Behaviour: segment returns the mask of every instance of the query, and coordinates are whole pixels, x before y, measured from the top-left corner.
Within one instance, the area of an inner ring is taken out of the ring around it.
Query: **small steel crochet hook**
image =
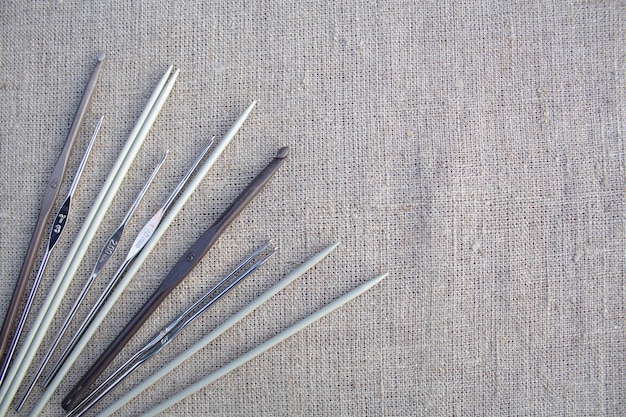
[[[171,322],[128,360],[115,371],[82,401],[78,406],[68,413],[64,417],[78,417],[83,415],[87,412],[99,401],[118,385],[129,375],[168,345],[171,341],[210,307],[253,272],[271,258],[275,253],[277,249],[270,240],[254,252],[210,290],[206,293],[185,311]]]
[[[66,198],[56,216],[51,229],[48,244],[35,280],[31,289],[11,343],[0,372],[0,383],[3,381],[13,356],[26,321],[28,315],[39,286],[50,256],[64,229],[70,214],[72,199],[98,133],[102,123],[104,116],[102,116],[97,123],[89,143],[75,175]]]
[[[194,162],[165,202],[140,231],[127,255],[126,259],[119,268],[76,332],[74,334],[71,340],[59,359],[44,381],[43,386],[47,387],[73,350],[76,344],[80,339],[99,311],[102,305],[108,298],[127,269],[147,243],[160,223],[163,217],[191,176],[214,142],[215,138],[214,136],[205,147]]]
[[[97,62],[91,75],[67,137],[64,147],[54,168],[47,186],[43,199],[38,219],[20,272],[19,277],[0,332],[0,357],[2,357],[10,341],[11,335],[27,285],[40,245],[45,227],[57,198],[64,178],[73,146],[80,132],[85,117],[90,106],[92,97],[96,87],[105,56],[104,52],[97,55]]]
[[[151,315],[174,289],[179,284],[185,279],[224,232],[243,210],[258,194],[269,181],[284,162],[289,153],[289,148],[285,147],[280,149],[275,157],[251,182],[220,217],[196,240],[177,262],[166,276],[153,294],[93,365],[62,401],[62,407],[68,411],[75,407],[100,375]]]
[[[18,407],[18,412],[32,390],[35,382],[39,377],[61,339],[78,310],[79,307],[100,272],[112,256],[116,249],[128,222],[138,207],[143,197],[149,188],[167,157],[169,150],[162,157],[126,214],[120,225],[108,240],[101,251],[97,261],[90,276],[74,304],[55,339],[51,348],[46,355],[35,377],[28,388]]]

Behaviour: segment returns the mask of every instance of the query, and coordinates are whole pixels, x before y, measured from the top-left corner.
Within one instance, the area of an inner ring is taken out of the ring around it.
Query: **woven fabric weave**
[[[626,6],[620,1],[527,2],[469,1],[184,1],[3,1],[0,14],[0,306],[8,305],[35,223],[49,175],[60,152],[98,52],[107,53],[98,89],[71,161],[62,194],[66,192],[99,115],[106,117],[76,195],[72,220],[52,256],[34,310],[38,309],[94,200],[156,82],[171,63],[182,73],[126,178],[80,268],[43,346],[48,347],[92,268],[103,243],[115,228],[166,148],[171,156],[130,224],[123,243],[87,300],[92,304],[121,261],[138,230],[166,198],[208,138],[221,135],[253,100],[259,101],[247,122],[169,229],[46,408],[45,416],[63,416],[59,402],[113,339],[183,253],[284,144],[291,147],[291,156],[276,177],[228,230],[188,279],[170,296],[116,360],[116,366],[268,237],[276,240],[280,254],[216,306],[95,408],[100,410],[190,346],[312,254],[339,239],[342,245],[318,266],[118,413],[135,416],[242,354],[364,281],[388,270],[391,275],[373,290],[167,411],[166,415],[207,416],[430,416],[623,415],[626,411],[625,169],[626,95]],[[41,392],[38,387],[25,408],[31,407]]]

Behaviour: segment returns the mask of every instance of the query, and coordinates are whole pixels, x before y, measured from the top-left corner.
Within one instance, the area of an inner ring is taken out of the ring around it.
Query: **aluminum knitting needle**
[[[142,415],[142,417],[150,417],[154,416],[193,394],[204,388],[216,380],[222,377],[289,338],[316,321],[329,314],[368,290],[377,284],[389,274],[385,273],[370,280],[348,292],[318,310],[304,319],[298,322],[229,363],[171,397]]]
[[[77,186],[102,123],[104,115],[98,121],[89,143],[75,175],[66,198],[63,204],[57,214],[55,220],[51,229],[47,248],[43,258],[23,311],[1,371],[0,382],[3,380],[18,343],[22,331],[46,267],[50,256],[55,246],[63,231],[69,217],[72,199]]]
[[[39,215],[17,282],[0,334],[0,357],[2,357],[10,341],[10,334],[13,329],[27,285],[28,279],[31,273],[43,235],[45,227],[59,193],[68,164],[70,155],[74,144],[78,136],[95,90],[105,55],[104,53],[100,53],[97,58],[97,62],[89,80],[67,137],[64,147],[52,173],[44,195]]]
[[[129,266],[142,250],[160,223],[163,217],[189,179],[214,142],[215,138],[214,136],[202,151],[163,205],[146,224],[139,233],[134,242],[125,260],[122,264],[84,320],[79,328],[74,334],[71,340],[52,370],[44,381],[43,386],[47,387],[74,348],[97,313],[99,312],[102,305],[107,299]],[[58,342],[46,357],[45,363],[41,364],[44,368],[49,359]]]
[[[211,306],[249,275],[266,262],[274,255],[277,249],[275,246],[270,247],[271,241],[258,249],[232,271],[184,312],[176,318],[125,363],[114,372],[92,392],[74,409],[64,417],[78,417],[83,415],[87,412],[101,399],[123,381],[126,377],[169,344],[172,340]],[[225,288],[221,289],[226,284]]]
[[[52,346],[47,353],[35,376],[20,403],[17,409],[21,409],[21,406],[32,390],[36,381],[42,373],[44,368],[78,310],[79,307],[100,272],[112,256],[116,249],[128,222],[138,207],[143,197],[152,183],[167,157],[169,150],[162,157],[145,184],[126,214],[119,227],[108,240],[102,249],[97,261],[89,278],[80,293],[72,308],[55,339]]]
[[[214,244],[222,234],[269,181],[284,162],[289,153],[289,148],[285,147],[280,149],[274,159],[259,173],[221,216],[190,247],[177,262],[166,276],[153,294],[93,365],[74,387],[62,402],[62,407],[68,411],[74,408],[99,376],[177,285],[184,280]]]

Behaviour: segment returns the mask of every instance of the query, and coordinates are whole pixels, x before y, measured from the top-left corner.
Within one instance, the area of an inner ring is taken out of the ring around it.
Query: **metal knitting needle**
[[[206,154],[214,142],[215,138],[214,136],[202,151],[163,205],[146,224],[139,233],[134,242],[125,260],[107,286],[104,291],[90,311],[57,362],[44,381],[43,386],[47,387],[71,353],[78,342],[93,319],[118,283],[129,266],[142,250],[160,223],[165,214]]]
[[[170,323],[149,342],[114,372],[92,392],[73,410],[67,413],[65,417],[78,417],[83,415],[135,370],[165,347],[190,324],[208,309],[212,305],[249,275],[273,256],[278,248],[271,246],[272,241],[259,248],[184,312]]]
[[[119,227],[111,236],[104,246],[89,278],[78,297],[55,339],[52,346],[46,355],[27,391],[18,407],[18,411],[25,400],[31,392],[35,382],[38,379],[72,320],[86,295],[95,280],[115,251],[122,236],[128,222],[138,207],[143,197],[156,176],[167,157],[169,150],[167,150],[155,168],[147,181],[126,214]]]
[[[15,333],[12,340],[0,374],[0,382],[4,379],[14,353],[26,320],[28,315],[51,253],[62,233],[69,217],[71,206],[71,202],[75,191],[102,123],[104,115],[98,121],[89,143],[75,175],[66,198],[63,204],[56,215],[55,220],[51,229],[48,244],[39,269],[30,292]]]
[[[2,357],[10,340],[10,334],[13,329],[27,285],[40,245],[44,230],[58,196],[68,164],[70,155],[74,144],[80,132],[83,122],[91,103],[96,87],[105,56],[104,52],[97,55],[97,62],[91,75],[71,126],[63,149],[56,163],[44,194],[38,219],[21,269],[0,333],[0,357]]]

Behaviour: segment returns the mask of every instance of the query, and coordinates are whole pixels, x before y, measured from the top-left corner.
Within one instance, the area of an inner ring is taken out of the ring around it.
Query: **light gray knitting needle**
[[[172,340],[216,302],[249,275],[266,262],[275,254],[277,249],[270,240],[254,252],[211,289],[149,341],[144,347],[139,350],[127,361],[114,372],[72,410],[64,417],[79,417],[83,415],[134,371],[168,345]]]
[[[28,315],[39,286],[50,256],[64,229],[70,214],[71,204],[73,196],[81,176],[102,123],[104,116],[102,116],[97,123],[89,143],[75,175],[66,198],[63,204],[56,215],[55,220],[51,229],[47,248],[31,289],[14,335],[12,340],[0,374],[0,381],[3,380],[9,366],[25,324]]]
[[[80,305],[100,272],[112,256],[116,249],[128,222],[138,207],[143,197],[149,188],[167,157],[169,150],[167,150],[155,168],[123,219],[118,228],[109,239],[104,246],[89,278],[80,293],[72,308],[55,339],[51,348],[50,348],[25,394],[16,410],[19,411],[24,402],[32,390],[37,379],[38,379],[72,320],[77,312]]]
[[[43,388],[47,387],[76,345],[94,318],[129,266],[142,250],[157,228],[166,212],[174,201],[210,148],[214,142],[215,137],[213,137],[202,151],[165,202],[146,224],[139,233],[134,242],[125,260],[119,268],[76,332],[74,334],[70,342],[52,369],[43,382]]]

